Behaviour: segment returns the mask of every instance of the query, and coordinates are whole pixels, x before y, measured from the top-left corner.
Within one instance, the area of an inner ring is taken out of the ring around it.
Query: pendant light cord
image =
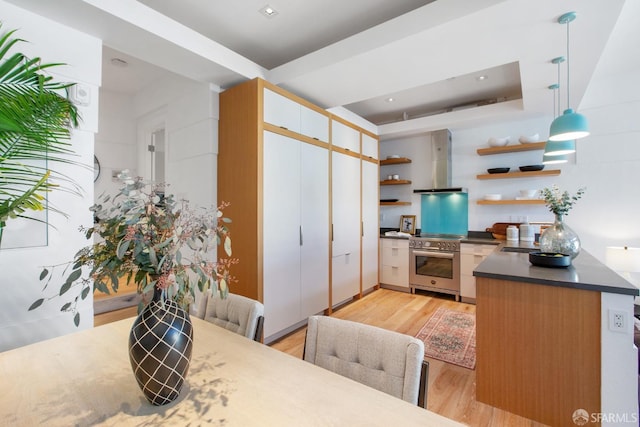
[[[556,118],[559,113],[560,109],[560,89],[559,91],[560,85],[560,62],[558,62],[557,67],[557,75],[558,73],[557,80],[557,88],[558,89],[554,89],[554,95],[557,95],[557,107],[558,111],[556,114],[556,105],[554,101],[554,119]],[[557,90],[557,94],[555,93],[556,91]]]
[[[567,109],[571,108],[570,107],[570,86],[569,82],[570,74],[570,67],[569,46],[569,27],[570,21],[566,22],[567,28],[567,35],[566,39],[567,43],[566,55],[567,69],[567,90],[566,88],[567,96]]]

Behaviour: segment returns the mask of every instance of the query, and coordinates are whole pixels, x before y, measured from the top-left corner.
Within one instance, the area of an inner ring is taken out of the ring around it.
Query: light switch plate
[[[85,106],[89,105],[91,101],[91,91],[89,86],[84,84],[77,83],[69,88],[69,98],[73,103]]]

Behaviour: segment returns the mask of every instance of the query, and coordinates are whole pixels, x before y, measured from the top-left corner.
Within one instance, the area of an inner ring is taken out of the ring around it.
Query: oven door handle
[[[453,253],[441,252],[423,251],[419,251],[413,250],[412,253],[413,255],[422,256],[429,256],[435,258],[440,258],[451,259],[455,258]]]

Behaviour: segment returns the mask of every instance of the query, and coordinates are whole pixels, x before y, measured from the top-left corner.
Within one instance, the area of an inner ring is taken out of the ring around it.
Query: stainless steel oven
[[[456,302],[460,300],[460,244],[459,239],[453,238],[411,237],[409,241],[410,255],[410,266],[409,279],[411,292],[415,294],[415,289],[421,289],[455,295]]]

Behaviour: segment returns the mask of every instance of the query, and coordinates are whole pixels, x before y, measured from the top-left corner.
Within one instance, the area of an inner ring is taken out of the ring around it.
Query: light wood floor
[[[427,409],[447,417],[471,426],[493,427],[516,426],[540,427],[544,425],[479,402],[475,401],[475,371],[429,358],[430,365]],[[452,297],[431,293],[411,294],[384,289],[379,289],[335,311],[331,316],[368,324],[415,336],[435,310],[440,307],[475,313],[475,305],[455,302]],[[303,352],[305,329],[303,328],[270,345],[274,348],[300,358]]]
[[[428,409],[432,411],[470,426],[495,427],[540,427],[544,425],[476,401],[475,396],[475,371],[460,367],[433,359],[429,359]],[[377,326],[415,336],[437,308],[441,307],[474,313],[476,305],[454,302],[453,297],[432,293],[421,293],[416,295],[384,289],[379,289],[335,311],[332,316]],[[306,328],[303,328],[271,344],[273,348],[300,358],[302,357]],[[136,307],[102,314],[95,317],[93,322],[96,326],[136,315]]]

